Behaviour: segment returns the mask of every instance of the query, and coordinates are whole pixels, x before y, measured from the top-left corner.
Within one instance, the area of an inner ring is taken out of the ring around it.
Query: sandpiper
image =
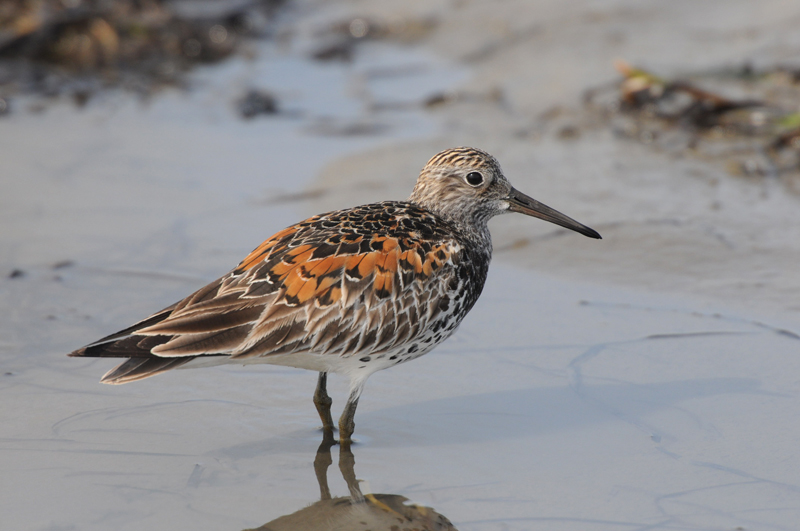
[[[69,356],[130,358],[103,376],[102,383],[120,384],[142,379],[173,369],[233,363],[267,363],[313,370],[319,373],[314,402],[327,435],[332,434],[331,400],[326,391],[327,373],[338,373],[349,379],[350,394],[339,421],[340,441],[349,443],[354,430],[354,414],[366,380],[372,373],[420,357],[448,338],[477,301],[486,279],[492,251],[488,220],[501,213],[516,212],[537,217],[599,240],[598,232],[512,188],[493,155],[475,148],[461,147],[442,151],[428,161],[407,201],[386,201],[318,215],[284,229],[265,241],[228,273],[180,301],[123,330],[74,351]]]

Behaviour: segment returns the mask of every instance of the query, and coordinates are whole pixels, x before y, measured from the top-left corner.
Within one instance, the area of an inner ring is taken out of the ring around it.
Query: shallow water
[[[544,529],[695,528],[746,525],[789,530],[800,514],[793,462],[796,458],[793,418],[797,409],[797,337],[742,316],[699,312],[686,302],[565,281],[495,265],[483,297],[456,336],[429,355],[370,378],[356,419],[355,472],[364,493],[401,496],[446,516],[457,529]],[[322,437],[311,401],[315,374],[277,367],[227,367],[172,372],[128,386],[102,386],[96,382],[113,361],[68,359],[62,356],[98,321],[65,311],[56,320],[36,319],[39,302],[27,306],[28,336],[39,335],[39,344],[19,338],[3,367],[4,424],[3,428],[4,516],[12,527],[33,529],[252,528],[299,511],[320,498],[313,462]],[[187,290],[186,280],[126,278],[110,287],[114,300],[130,300],[132,293]],[[94,272],[75,267],[61,282],[40,281],[54,286],[50,305],[74,298],[68,290],[104,289]],[[334,464],[327,473],[333,497],[349,496],[348,486]],[[347,393],[336,377],[331,388],[335,408]]]
[[[267,44],[254,63],[240,59],[195,73],[190,93],[167,92],[146,103],[113,92],[81,109],[55,102],[40,114],[19,112],[0,119],[0,159],[3,163],[0,246],[0,395],[0,511],[4,528],[44,530],[90,529],[323,529],[402,524],[448,529],[440,514],[459,530],[794,529],[800,517],[800,465],[797,454],[800,366],[795,314],[770,311],[787,305],[709,296],[715,286],[736,282],[734,264],[705,279],[696,270],[682,271],[692,291],[668,276],[674,262],[660,270],[652,247],[625,248],[613,222],[597,228],[610,237],[600,242],[552,232],[528,218],[494,223],[499,250],[482,298],[454,337],[425,357],[372,376],[359,405],[353,457],[334,446],[326,473],[331,500],[321,479],[327,462],[312,397],[316,374],[273,366],[223,367],[172,372],[129,385],[108,387],[97,382],[114,361],[67,358],[66,353],[171,303],[228,270],[264,238],[316,209],[348,206],[366,194],[403,197],[414,174],[392,181],[397,153],[414,169],[425,163],[411,151],[433,152],[453,125],[409,105],[428,92],[447,92],[466,73],[416,49],[369,46],[354,64],[316,64]],[[662,204],[678,212],[653,171],[637,182],[613,158],[618,145],[589,138],[569,145],[546,140],[537,145],[537,173],[557,176],[547,190],[565,201],[572,171],[594,165],[599,176],[619,170],[625,186],[654,205],[635,220],[645,219]],[[284,114],[248,122],[236,117],[232,102],[251,86],[266,86],[278,95]],[[620,193],[598,177],[571,200],[591,216],[580,221],[606,220],[603,200]],[[644,224],[637,240],[687,241],[682,225]],[[721,185],[733,209],[759,193]],[[333,376],[329,387],[337,411],[347,394],[344,383]],[[635,268],[663,281],[651,283],[619,280]],[[509,168],[526,159],[512,149],[514,140],[506,143]],[[617,271],[614,283],[603,284],[597,271]],[[357,154],[371,155],[363,182]],[[634,208],[628,205],[612,214],[628,220]],[[699,184],[686,195],[700,204]],[[653,156],[656,164],[688,165]],[[513,243],[530,228],[530,242]],[[631,160],[647,169],[639,150]]]

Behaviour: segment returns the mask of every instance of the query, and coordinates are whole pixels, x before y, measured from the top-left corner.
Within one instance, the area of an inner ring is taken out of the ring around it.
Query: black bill
[[[596,231],[522,193],[513,188],[507,198],[510,206],[509,211],[517,212],[542,219],[580,233],[588,237],[597,239],[601,239],[600,234]]]

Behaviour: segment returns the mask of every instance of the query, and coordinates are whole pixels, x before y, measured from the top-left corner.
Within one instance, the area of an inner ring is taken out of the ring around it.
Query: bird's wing
[[[383,351],[410,341],[439,314],[451,277],[455,275],[454,261],[458,250],[453,242],[442,242],[431,246],[386,235],[352,235],[305,244],[302,238],[293,240],[287,230],[268,240],[253,252],[230,274],[178,304],[165,319],[138,330],[139,335],[172,336],[168,341],[152,348],[152,353],[164,357],[219,354],[240,358],[298,351],[354,355],[364,352]]]
[[[432,237],[429,231],[422,236],[413,230],[375,230],[361,212],[349,226],[347,220],[318,216],[279,232],[251,252],[234,270],[172,306],[122,331],[77,351],[72,355],[147,358],[158,373],[199,356],[227,356],[238,359],[299,351],[344,355],[361,355],[385,351],[412,341],[450,305],[450,295],[458,286],[457,267],[461,245],[452,238]],[[149,376],[145,359],[126,361],[133,371],[120,376],[110,372],[103,381],[121,377],[133,379]],[[397,218],[395,228],[404,220]]]

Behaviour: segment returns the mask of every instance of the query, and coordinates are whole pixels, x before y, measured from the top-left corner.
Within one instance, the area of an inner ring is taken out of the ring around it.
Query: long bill
[[[584,225],[548,206],[512,188],[507,199],[509,203],[509,210],[520,213],[539,218],[580,233],[588,237],[597,239],[601,239],[601,235],[596,231]]]

